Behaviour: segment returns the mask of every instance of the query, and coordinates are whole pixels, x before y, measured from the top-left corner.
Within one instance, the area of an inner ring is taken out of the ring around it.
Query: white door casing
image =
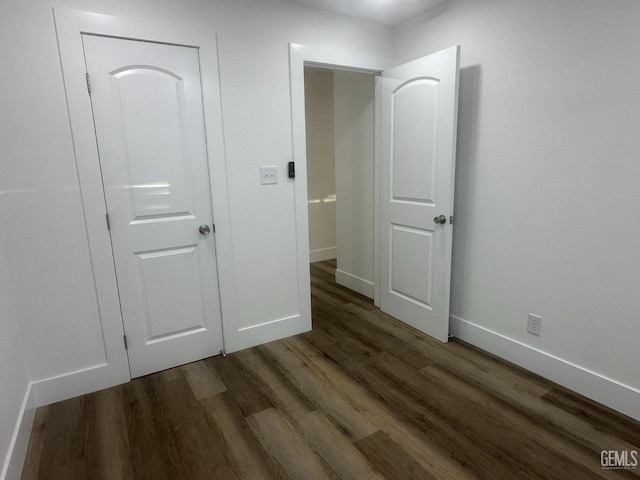
[[[460,47],[451,48],[384,71],[378,88],[380,109],[380,226],[380,306],[383,311],[443,342],[448,340],[454,189],[459,57]],[[444,223],[436,223],[435,218],[439,218]]]
[[[205,134],[204,128],[198,52],[197,48],[89,35],[82,35],[90,84],[95,127],[106,201],[131,373],[134,378],[217,354],[223,349],[222,335]]]
[[[298,44],[289,44],[290,83],[291,95],[293,157],[296,165],[296,186],[295,191],[297,246],[299,297],[303,309],[307,309],[310,320],[310,285],[308,223],[308,210],[305,110],[304,85],[304,65],[317,66],[378,75],[393,62],[389,59],[365,55],[338,49],[302,45]],[[378,240],[374,234],[374,278],[377,278]],[[376,227],[378,202],[374,202],[374,231],[378,231]],[[378,183],[377,157],[373,183]],[[374,286],[377,293],[378,282],[376,280]]]
[[[218,271],[222,318],[225,325],[235,325],[237,316],[234,259],[232,244],[226,166],[224,151],[216,37],[214,32],[207,28],[146,20],[117,17],[56,7],[54,13],[75,155],[94,276],[101,331],[105,347],[104,362],[77,372],[73,372],[38,387],[39,404],[50,403],[122,383],[131,379],[123,339],[123,330],[110,237],[105,220],[106,207],[92,115],[92,109],[85,78],[85,63],[82,39],[83,33],[194,47],[199,50],[204,115],[212,201],[216,230],[215,244],[218,256]]]

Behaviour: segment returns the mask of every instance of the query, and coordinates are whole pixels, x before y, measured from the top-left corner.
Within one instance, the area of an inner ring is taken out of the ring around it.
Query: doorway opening
[[[374,101],[374,208],[374,304],[387,313],[443,342],[448,342],[451,265],[457,105],[460,47],[456,46],[398,65],[390,66],[379,60],[351,55],[350,53],[292,44],[290,48],[290,79],[292,109],[293,159],[306,159],[300,170],[302,182],[295,191],[296,211],[298,230],[298,261],[300,275],[299,290],[301,300],[310,308],[309,275],[309,216],[307,188],[306,136],[304,66],[332,67],[335,72],[345,70],[376,74]],[[340,246],[336,245],[337,266],[340,270]],[[338,212],[341,192],[336,191]],[[334,106],[342,104],[334,99]]]
[[[375,201],[374,197],[375,161],[374,141],[375,133],[375,78],[374,74],[311,66],[305,66],[304,71],[309,242],[309,263],[326,261],[335,266],[335,279],[337,283],[370,298],[374,299],[375,273]]]

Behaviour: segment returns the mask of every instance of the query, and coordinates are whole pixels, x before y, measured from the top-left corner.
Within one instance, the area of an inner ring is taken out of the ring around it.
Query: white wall
[[[9,470],[10,454],[12,454],[14,434],[22,419],[21,411],[28,389],[29,383],[24,359],[22,344],[17,324],[17,315],[13,300],[5,263],[5,255],[0,241],[0,478],[4,478],[5,473]],[[16,456],[25,452],[16,452]],[[2,191],[0,191],[0,200],[2,197]]]
[[[7,70],[0,80],[0,107],[4,120],[0,132],[0,188],[2,199],[0,239],[5,249],[7,276],[12,287],[17,319],[22,334],[28,374],[33,381],[64,376],[105,362],[94,284],[50,1],[4,0],[0,7],[0,55]],[[109,14],[211,27],[218,32],[221,84],[238,307],[239,327],[260,324],[297,313],[297,283],[294,183],[286,180],[286,168],[292,154],[288,53],[288,42],[348,49],[369,54],[393,55],[391,29],[278,0],[215,0],[207,1],[143,0],[139,1],[61,0],[56,5]],[[280,182],[277,186],[261,187],[259,179],[260,165],[278,165]]]
[[[333,72],[329,70],[313,69],[305,69],[305,112],[307,159],[308,210],[310,262],[315,262],[336,258],[336,197],[334,138]]]
[[[375,76],[367,74],[343,71],[336,71],[334,75],[336,185],[337,209],[337,242],[338,248],[336,281],[373,299],[374,279],[374,120]]]
[[[640,67],[635,46],[640,44],[640,5],[636,0],[508,1],[453,0],[430,13],[397,28],[397,49],[406,60],[456,44],[462,45],[456,199],[451,312],[454,328],[493,352],[504,355],[640,419],[640,347],[639,248],[640,154]],[[525,333],[528,312],[543,316],[541,338]]]

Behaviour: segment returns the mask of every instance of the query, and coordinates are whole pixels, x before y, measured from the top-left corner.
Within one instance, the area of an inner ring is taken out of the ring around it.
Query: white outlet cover
[[[527,332],[537,336],[541,336],[542,317],[531,313],[528,315]]]
[[[260,177],[262,185],[273,184],[278,184],[277,167],[275,166],[261,166],[260,169]]]

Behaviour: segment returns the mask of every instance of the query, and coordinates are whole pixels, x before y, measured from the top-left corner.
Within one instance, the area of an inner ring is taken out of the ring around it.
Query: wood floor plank
[[[336,294],[329,291],[321,285],[315,284],[312,282],[310,287],[312,298],[312,309],[314,303],[316,299],[321,299],[327,302],[337,306],[341,306],[349,302],[350,300],[348,297],[336,295]]]
[[[449,464],[448,470],[456,470],[456,463],[461,466],[460,470],[469,469],[471,474],[483,478],[511,478],[514,474],[514,467],[501,458],[497,462],[494,457],[488,458],[484,452],[476,447],[482,442],[455,424],[449,424],[428,406],[419,401],[404,391],[404,384],[381,373],[374,365],[373,360],[363,362],[353,361],[349,350],[341,350],[340,345],[322,345],[322,351],[337,364],[349,372],[355,382],[363,387],[374,396],[399,417],[398,421],[405,423],[420,432],[421,441],[427,445],[437,445],[442,453],[438,455],[434,449],[434,456],[442,458],[452,458],[454,465]],[[535,478],[534,474],[523,469],[516,472],[522,478]],[[363,397],[354,390],[353,396]],[[459,478],[453,476],[441,478]],[[328,364],[325,368],[331,368]]]
[[[193,396],[186,380],[182,377],[175,380],[161,384],[158,389],[158,394],[163,411],[168,421],[175,443],[181,473],[184,478],[196,479],[201,478],[236,478],[229,462],[223,454],[223,447],[224,441],[216,430],[209,428],[202,409]]]
[[[363,346],[356,347],[351,341],[345,347],[344,342],[337,342],[335,338],[325,336],[318,330],[312,335],[289,339],[288,343],[295,343],[309,361],[328,378],[341,378],[340,392],[352,401],[358,410],[369,419],[374,428],[382,430],[407,451],[427,470],[431,472],[438,478],[466,479],[475,477],[471,471],[456,460],[451,453],[433,441],[412,422],[406,422],[405,412],[397,404],[384,402],[384,394],[380,395],[379,391],[384,392],[391,387],[389,383],[380,378],[379,390],[366,382],[368,375],[361,367],[370,365],[372,357],[358,353]],[[343,377],[351,373],[353,377]],[[328,342],[323,344],[323,340]]]
[[[317,327],[333,328],[337,327],[343,329],[342,337],[351,337],[366,345],[381,351],[391,352],[406,363],[417,369],[423,368],[431,363],[431,359],[418,349],[408,348],[404,342],[376,327],[359,321],[358,317],[343,309],[337,308],[319,299],[314,306],[316,323]]]
[[[422,468],[417,462],[383,432],[379,431],[378,432],[357,441],[356,445],[376,468],[383,474],[385,478],[390,480],[421,479],[428,480],[436,478]]]
[[[88,457],[94,457],[95,463],[93,478],[109,480],[128,480],[133,478],[133,465],[128,453],[130,449],[125,408],[121,389],[117,387],[98,392],[93,395],[95,402],[95,432],[91,437],[91,442],[94,446],[93,454],[89,451]]]
[[[315,262],[310,265],[311,270],[313,275],[317,275],[319,271],[320,272],[326,272],[331,278],[327,281],[332,281],[335,277],[335,271],[337,267],[337,262],[335,258],[331,260],[323,261],[319,262]]]
[[[230,393],[243,411],[244,416],[249,416],[260,411],[273,407],[271,401],[256,386],[256,379],[254,374],[241,363],[235,355],[229,355],[225,358],[221,356],[211,358],[206,361],[214,370],[227,388]]]
[[[377,357],[375,366],[383,374],[393,379],[399,390],[417,401],[411,405],[415,412],[427,419],[426,411],[436,414],[428,422],[432,426],[438,417],[445,425],[465,432],[466,436],[473,439],[474,443],[485,445],[493,450],[504,466],[523,476],[525,472],[532,474],[541,467],[548,471],[548,478],[563,479],[568,475],[574,478],[589,478],[589,469],[582,465],[578,464],[558,450],[548,448],[531,435],[536,425],[523,416],[514,415],[507,409],[494,402],[482,402],[480,392],[474,389],[470,395],[463,395],[461,390],[455,391],[450,382],[435,381],[414,371],[390,354],[384,353]],[[420,403],[421,398],[424,403],[424,408]]]
[[[342,379],[338,377],[330,378],[310,364],[300,352],[295,347],[283,342],[277,342],[260,347],[271,356],[297,387],[315,402],[337,424],[354,440],[367,436],[378,430],[358,408],[353,402],[353,398],[348,398],[342,394]]]
[[[590,461],[593,467],[593,465],[594,461],[598,458],[596,455],[592,455],[590,458],[586,458],[583,456],[582,458]],[[326,351],[328,349],[325,347],[322,348]],[[351,351],[351,346],[349,350]],[[596,466],[599,468],[599,465]],[[348,355],[350,356],[351,355],[347,354]],[[428,367],[426,368],[431,368],[429,367]],[[574,452],[576,451],[575,449]]]
[[[557,434],[576,438],[582,441],[586,446],[611,445],[610,448],[629,449],[630,445],[608,435],[603,423],[600,427],[593,424],[592,419],[582,419],[544,401],[544,396],[550,389],[551,383],[527,372],[523,373],[522,369],[510,365],[456,342],[450,342],[445,346],[439,346],[429,349],[432,361],[448,371],[450,375],[460,378],[492,396],[497,400],[507,403],[551,429]],[[353,305],[345,305],[351,311],[359,311],[363,317],[409,343],[413,343],[427,349],[426,340],[407,327],[393,330],[388,318],[385,325],[384,321],[385,315],[380,313],[363,312]],[[622,419],[622,423],[628,423],[628,419]]]
[[[347,291],[344,288],[321,278],[325,275],[315,273],[311,278],[311,285],[312,295],[317,298],[322,298],[328,302],[339,306],[349,303],[354,303],[364,308],[374,308],[371,300],[368,298],[362,295],[352,291]],[[313,303],[314,298],[312,298]]]
[[[496,378],[508,385],[508,389],[514,389],[526,395],[541,396],[548,392],[551,387],[551,383],[539,377],[479,351],[455,340],[443,344],[434,340],[378,310],[373,311],[364,309],[354,304],[347,304],[342,308],[353,313],[367,325],[380,330],[386,334],[394,337],[404,344],[405,348],[415,349],[421,352],[427,352],[431,362],[446,366],[456,371],[462,368],[470,369],[469,374],[470,378],[481,376],[483,381],[492,377]]]
[[[135,480],[184,480],[173,434],[169,424],[164,414],[154,383],[160,380],[162,376],[152,375],[147,377],[136,379],[124,386],[122,390],[127,422],[130,450],[129,454],[132,460]],[[179,378],[178,374],[173,378]]]
[[[205,417],[209,426],[217,430],[224,439],[224,452],[236,477],[241,479],[270,480],[285,479],[289,477],[282,467],[269,457],[243,415],[240,409],[227,391],[218,395],[205,398],[199,403],[202,405]]]
[[[257,379],[256,387],[269,398],[272,404],[293,421],[317,409],[317,405],[308,397],[301,392],[291,380],[264,351],[257,349],[248,349],[234,354],[247,368],[254,372]]]
[[[341,479],[353,479],[382,480],[383,478],[373,466],[344,434],[321,411],[317,410],[302,416],[297,423],[305,439]]]
[[[37,479],[41,460],[43,452],[43,446],[46,426],[49,415],[50,406],[45,406],[40,408],[36,411],[28,448],[21,477],[21,480],[33,480]]]
[[[508,403],[514,408],[544,424],[548,428],[553,427],[555,433],[573,437],[592,449],[597,445],[610,445],[612,449],[627,450],[633,449],[633,443],[627,443],[604,432],[603,428],[595,427],[591,422],[583,420],[550,405],[541,399],[550,389],[551,383],[511,365],[456,342],[451,342],[445,346],[441,345],[429,349],[431,361],[447,370],[449,375],[460,378],[473,385],[478,389],[492,395],[497,399]],[[393,330],[391,324],[398,322],[380,312],[364,311],[355,305],[345,305],[345,309],[359,313],[360,317],[369,321],[411,344],[421,345],[425,348],[430,340],[416,333],[410,327],[402,326]],[[626,427],[629,432],[637,430]],[[622,419],[623,426],[626,419]]]
[[[640,447],[640,429],[632,419],[596,403],[575,393],[561,387],[555,387],[541,397],[544,402],[565,412],[567,417],[582,421],[591,426],[597,432],[605,432],[616,437],[632,446]],[[575,422],[571,422],[567,429],[575,429]],[[590,437],[596,432],[588,432]],[[607,437],[607,443],[613,440]]]
[[[199,400],[225,391],[226,387],[215,371],[211,368],[209,364],[205,362],[193,362],[178,368],[181,372],[187,381],[196,400]]]
[[[558,435],[548,429],[545,423],[534,420],[528,415],[496,402],[493,397],[461,380],[451,376],[447,371],[432,365],[420,371],[426,376],[437,384],[446,384],[448,388],[456,394],[469,400],[475,407],[475,411],[492,412],[502,423],[493,425],[501,431],[501,441],[507,441],[512,444],[515,451],[522,456],[521,460],[522,464],[528,464],[530,458],[537,458],[537,469],[544,463],[548,461],[548,468],[558,467],[562,466],[562,475],[571,478],[615,478],[618,474],[611,474],[611,470],[603,470],[600,464],[600,451],[587,448],[580,442],[573,439]],[[521,444],[513,444],[512,436],[521,437]],[[526,432],[523,436],[516,432]]]
[[[247,418],[249,423],[264,447],[282,466],[286,471],[291,479],[300,479],[311,478],[320,480],[325,479],[334,479],[339,478],[329,465],[324,463],[316,454],[284,416],[275,409],[271,408],[257,413]]]
[[[352,478],[357,479],[429,478],[461,480],[482,479],[554,479],[623,478],[640,479],[640,469],[603,470],[600,464],[600,450],[632,451],[640,449],[640,423],[455,339],[443,345],[378,310],[369,299],[334,283],[336,260],[311,265],[313,331],[222,357],[211,358],[144,377],[120,386],[40,408],[37,413],[21,480],[163,480]]]
[[[38,472],[38,479],[49,480],[55,480],[63,478],[89,478],[87,474],[85,450],[86,446],[86,441],[89,436],[94,421],[91,398],[90,396],[83,396],[57,403],[49,406],[49,413],[43,442],[42,455]]]
[[[478,373],[474,376],[475,369],[468,366],[460,366],[454,371],[449,368],[440,366],[423,368],[423,373],[428,371],[434,373],[441,369],[440,377],[446,376],[450,383],[457,381],[462,381],[471,386],[479,393],[492,397],[492,402],[504,403],[528,418],[541,425],[553,435],[562,437],[578,444],[594,452],[599,452],[598,446],[609,445],[611,449],[632,450],[634,445],[617,436],[611,434],[596,426],[590,422],[568,413],[555,405],[547,403],[544,396],[540,397],[528,395],[514,388],[510,388],[511,382],[505,384],[500,377]]]

